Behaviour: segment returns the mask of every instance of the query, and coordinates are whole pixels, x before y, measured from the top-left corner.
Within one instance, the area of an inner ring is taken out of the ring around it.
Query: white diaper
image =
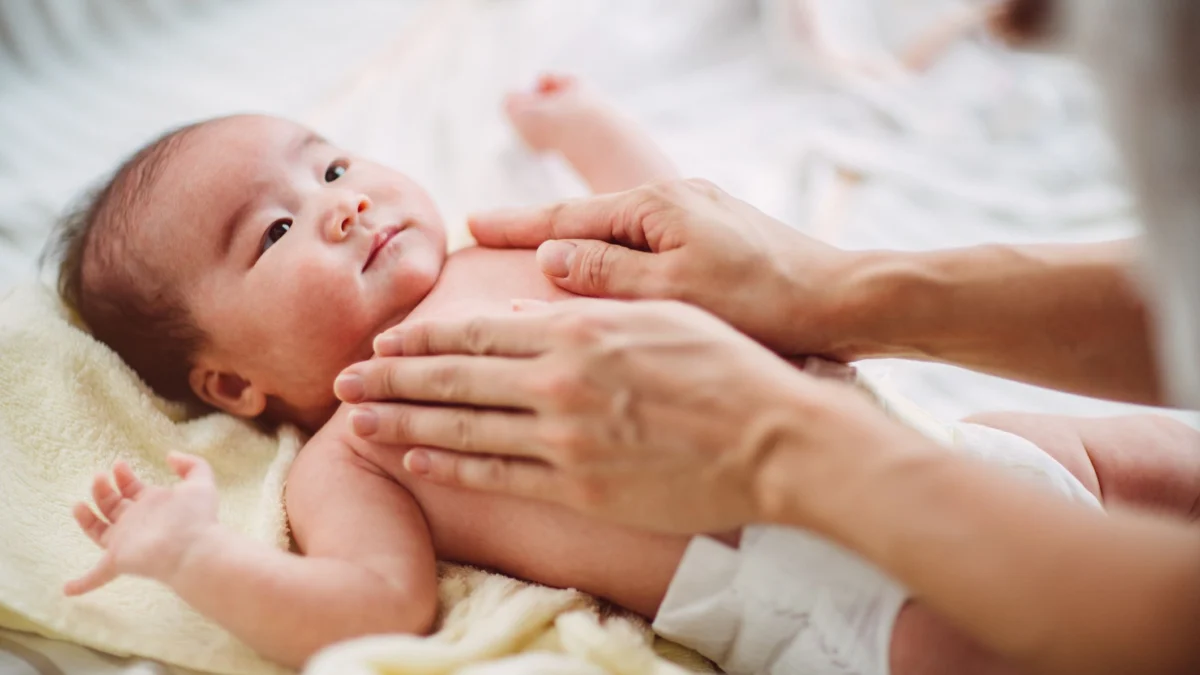
[[[902,586],[853,553],[803,530],[770,526],[746,527],[738,550],[706,537],[693,538],[671,583],[652,628],[661,635],[702,653],[730,674],[887,675],[889,647],[894,621],[908,594]],[[1075,500],[1099,506],[1099,502],[1074,476],[1033,444],[1017,436],[978,425],[960,424],[951,427],[954,446],[1032,479]]]

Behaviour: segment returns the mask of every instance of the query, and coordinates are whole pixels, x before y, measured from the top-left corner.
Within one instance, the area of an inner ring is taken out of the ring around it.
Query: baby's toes
[[[555,73],[547,73],[540,76],[537,83],[536,92],[542,94],[552,94],[559,93],[574,88],[578,85],[578,80],[575,76]]]
[[[518,91],[507,94],[504,99],[504,108],[509,115],[520,114],[532,109],[538,104],[538,95],[528,92]]]

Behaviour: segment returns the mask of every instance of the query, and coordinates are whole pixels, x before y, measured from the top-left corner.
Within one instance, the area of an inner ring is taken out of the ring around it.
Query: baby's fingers
[[[78,596],[95,590],[114,580],[118,575],[114,561],[110,553],[106,553],[97,564],[83,576],[66,583],[63,590],[67,596]]]
[[[136,501],[143,490],[144,486],[134,473],[127,463],[123,461],[118,461],[114,467],[114,476],[117,488],[123,497],[127,499]]]
[[[202,459],[196,456],[183,453],[173,452],[166,457],[168,462],[177,475],[186,481],[209,483],[214,482],[211,467]]]
[[[81,528],[90,539],[99,546],[104,547],[104,536],[109,528],[109,524],[97,516],[87,504],[79,503],[74,506],[73,512],[74,518]]]
[[[92,488],[92,495],[97,507],[102,515],[110,521],[115,521],[119,515],[122,496],[114,489],[107,473],[98,473],[94,478]]]

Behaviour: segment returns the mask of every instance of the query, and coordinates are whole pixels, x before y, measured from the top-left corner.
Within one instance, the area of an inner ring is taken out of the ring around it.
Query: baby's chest
[[[448,259],[434,289],[406,320],[457,317],[511,312],[513,299],[529,299],[552,301],[575,297],[549,282],[540,270],[533,251],[472,248],[458,252]]]

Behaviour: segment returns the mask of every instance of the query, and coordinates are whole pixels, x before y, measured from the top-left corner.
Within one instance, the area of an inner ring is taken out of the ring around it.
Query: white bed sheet
[[[920,249],[995,241],[1085,241],[1136,232],[1131,207],[1086,79],[1072,66],[1050,58],[1014,55],[979,40],[962,44],[925,77],[902,84],[828,83],[808,71],[780,63],[760,29],[757,3],[746,0],[429,0],[320,3],[147,0],[86,4],[68,0],[7,0],[0,8],[0,267],[0,288],[33,275],[33,261],[55,216],[78,191],[155,133],[174,125],[227,111],[256,110],[307,119],[336,139],[409,171],[427,184],[452,217],[474,208],[531,202],[580,192],[580,186],[558,164],[529,157],[505,126],[498,112],[500,94],[526,84],[542,69],[562,69],[588,77],[645,125],[688,174],[703,176],[803,230],[833,167],[852,168],[868,178],[855,192],[844,226],[827,234],[843,247]],[[926,364],[882,362],[866,365],[933,413],[949,418],[997,408],[1094,415],[1131,409]],[[894,0],[892,10],[911,18],[937,0]],[[74,672],[110,672],[82,666]]]

